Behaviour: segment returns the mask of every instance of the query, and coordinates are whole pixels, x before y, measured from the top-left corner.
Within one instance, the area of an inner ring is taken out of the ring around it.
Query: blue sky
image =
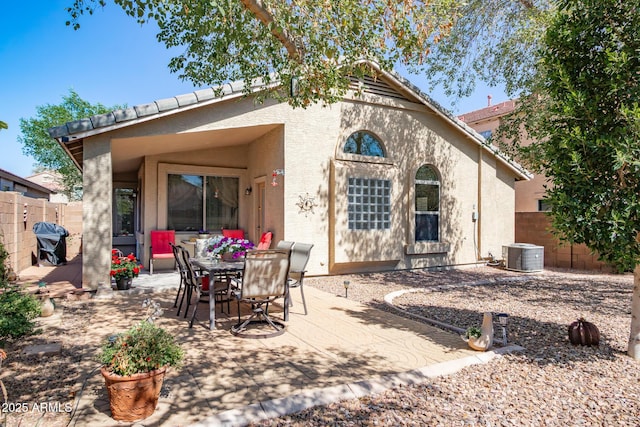
[[[107,106],[126,104],[131,106],[190,92],[196,88],[188,82],[183,82],[168,70],[168,62],[175,53],[156,41],[154,25],[140,26],[117,6],[110,4],[81,20],[81,28],[76,31],[64,24],[68,17],[65,10],[74,0],[4,2],[0,19],[0,119],[9,125],[9,130],[0,130],[0,168],[23,177],[33,174],[34,160],[22,154],[22,147],[17,139],[20,134],[19,119],[35,117],[37,106],[59,104],[72,88],[89,103],[101,103]],[[487,106],[487,94],[492,94],[494,104],[508,99],[500,89],[480,87],[472,97],[459,101],[453,110],[456,114]],[[429,92],[426,82],[417,75],[403,75],[447,108],[451,108],[451,100],[438,92]]]

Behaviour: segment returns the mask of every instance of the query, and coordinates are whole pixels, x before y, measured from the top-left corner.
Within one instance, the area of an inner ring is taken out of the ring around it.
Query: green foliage
[[[41,307],[39,300],[34,296],[26,292],[17,286],[4,284],[1,289],[0,299],[0,340],[12,339],[16,339],[32,333],[35,325],[33,320],[40,315]]]
[[[156,37],[168,48],[180,46],[183,53],[173,58],[169,65],[170,70],[197,85],[217,86],[232,81],[244,81],[246,92],[250,91],[256,77],[265,84],[282,83],[263,95],[288,100],[293,106],[305,106],[317,102],[332,103],[342,98],[348,88],[350,75],[360,76],[369,70],[358,61],[373,60],[388,70],[398,63],[420,67],[435,44],[447,35],[455,19],[460,0],[409,1],[355,0],[332,1],[326,0],[282,1],[219,0],[215,1],[187,0],[150,0],[146,1],[112,0],[139,23],[155,22],[160,30]],[[67,24],[78,29],[80,16],[94,13],[95,8],[107,4],[105,0],[75,0],[69,11],[71,18]],[[290,88],[295,81],[296,89],[294,97],[279,88]]]
[[[473,326],[468,328],[467,329],[465,333],[465,338],[471,338],[471,337],[475,338],[479,338],[482,334],[481,329],[478,327]]]
[[[115,248],[112,252],[112,257],[110,275],[112,277],[117,281],[124,278],[133,278],[138,277],[141,267],[136,258],[132,253],[125,257],[119,257]]]
[[[35,325],[33,320],[40,315],[41,307],[39,300],[34,296],[26,292],[17,286],[8,284],[7,277],[8,270],[6,264],[9,254],[4,248],[4,244],[0,241],[0,341],[11,339],[16,339],[32,333]]]
[[[0,288],[5,287],[7,283],[7,279],[8,269],[6,264],[9,256],[9,254],[6,250],[2,241],[0,239]]]
[[[600,254],[601,259],[615,265],[621,270],[627,270],[640,263],[640,115],[640,0],[621,1],[615,0],[562,0],[545,36],[537,69],[538,77],[508,124],[517,145],[510,147],[530,167],[552,179],[546,198],[551,207],[552,226],[560,239],[573,243],[583,243]],[[536,141],[527,147],[517,149],[518,144],[527,136]]]
[[[543,36],[550,14],[553,9],[551,0],[469,0],[460,4],[456,14],[458,18],[452,27],[450,35],[434,46],[430,54],[426,59],[426,76],[430,79],[432,88],[443,88],[447,95],[469,96],[474,89],[477,80],[485,81],[491,86],[504,84],[507,94],[514,96],[535,77],[535,65],[538,57],[537,50]]]
[[[56,141],[49,136],[48,129],[66,122],[77,120],[121,108],[122,106],[107,107],[99,103],[93,105],[84,100],[74,91],[70,90],[68,95],[63,97],[63,102],[58,105],[46,105],[37,107],[35,117],[28,119],[20,119],[21,136],[17,139],[23,146],[23,153],[34,158],[40,166],[59,172],[62,177],[63,192],[72,200],[81,200],[82,188],[82,177],[77,167]]]
[[[6,122],[0,121],[0,129],[8,129],[8,126]]]
[[[107,340],[103,343],[98,360],[114,374],[125,376],[152,371],[165,366],[177,367],[181,365],[184,356],[183,351],[170,334],[163,329],[148,321],[143,321],[111,340]]]

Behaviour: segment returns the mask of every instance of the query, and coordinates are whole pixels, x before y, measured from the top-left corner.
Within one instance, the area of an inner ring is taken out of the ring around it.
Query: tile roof
[[[465,123],[475,123],[480,121],[503,116],[515,110],[515,100],[509,100],[498,104],[486,107],[459,115],[458,118]]]
[[[244,82],[239,81],[230,83],[214,88],[208,88],[200,90],[194,92],[114,111],[66,123],[48,130],[50,136],[58,141],[80,169],[82,162],[83,138],[163,116],[214,103],[244,94]],[[500,159],[522,179],[529,179],[533,176],[520,165],[501,153],[498,148],[490,144],[478,133],[406,79],[395,72],[382,70],[376,63],[366,61],[379,73],[402,87],[422,103],[435,111],[438,115],[463,131],[476,143],[482,146]],[[251,88],[252,92],[277,86],[277,82],[265,86],[260,79],[256,79]]]

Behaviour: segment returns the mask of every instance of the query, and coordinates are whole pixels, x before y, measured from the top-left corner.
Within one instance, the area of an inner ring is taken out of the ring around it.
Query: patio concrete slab
[[[208,308],[206,303],[199,304],[196,324],[188,329],[188,321],[173,308],[179,278],[176,272],[164,272],[137,277],[132,291],[116,291],[106,299],[92,300],[101,307],[93,321],[95,340],[131,326],[127,314],[145,298],[150,296],[161,304],[166,312],[157,322],[173,334],[186,350],[186,360],[182,369],[169,371],[155,413],[138,425],[160,425],[237,426],[302,410],[309,407],[380,392],[395,385],[424,382],[435,375],[447,374],[470,364],[482,363],[496,354],[474,352],[456,335],[410,319],[310,287],[304,288],[309,312],[305,317],[299,291],[293,291],[293,305],[286,332],[281,336],[265,339],[246,339],[232,335],[229,328],[237,322],[237,307],[233,303],[231,313],[221,313],[218,306],[215,331],[208,330]],[[79,366],[82,370],[82,387],[77,396],[71,426],[107,426],[122,425],[111,418],[104,382],[92,354],[87,354]],[[270,307],[270,314],[282,316],[282,305],[275,304]]]

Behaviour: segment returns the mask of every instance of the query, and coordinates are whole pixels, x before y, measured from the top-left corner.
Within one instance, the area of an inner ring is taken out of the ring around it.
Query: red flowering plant
[[[132,253],[127,256],[121,256],[119,250],[115,249],[112,252],[112,257],[110,275],[113,278],[117,281],[124,278],[133,278],[138,277],[141,267],[136,258]]]

